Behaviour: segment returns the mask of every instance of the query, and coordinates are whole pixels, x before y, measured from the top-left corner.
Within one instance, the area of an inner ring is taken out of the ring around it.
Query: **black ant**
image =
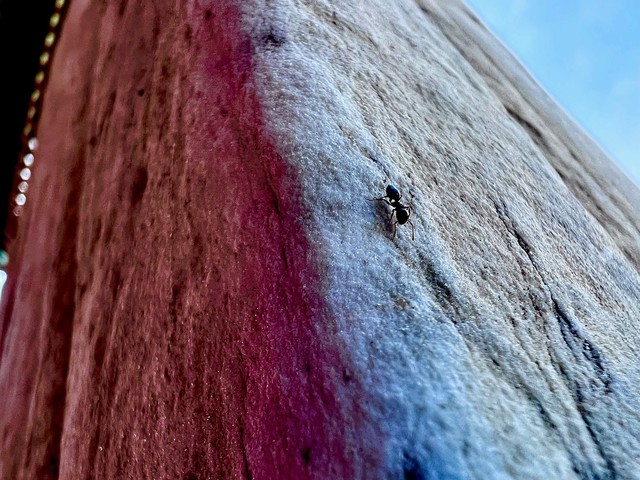
[[[414,225],[410,219],[411,214],[413,209],[411,205],[405,205],[400,202],[402,196],[398,189],[389,183],[386,188],[386,195],[382,197],[371,199],[371,201],[384,201],[393,208],[390,218],[392,221],[394,213],[396,216],[396,220],[393,224],[394,234],[394,239],[396,236],[397,224],[403,225],[406,223],[410,223],[412,230],[412,240],[414,240]]]

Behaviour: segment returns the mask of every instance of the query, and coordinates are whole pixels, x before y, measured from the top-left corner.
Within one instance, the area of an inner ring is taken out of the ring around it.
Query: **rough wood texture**
[[[14,245],[1,328],[0,478],[240,478],[573,479],[640,478],[640,421],[640,193],[546,95],[461,2],[453,1],[290,2],[284,1],[96,2],[73,0],[44,102],[39,154],[27,212]],[[388,181],[398,186],[415,208],[416,241],[404,225],[394,239],[386,205],[368,199],[382,195]]]

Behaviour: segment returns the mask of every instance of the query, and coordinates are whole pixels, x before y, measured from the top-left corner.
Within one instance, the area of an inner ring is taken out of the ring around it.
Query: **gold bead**
[[[36,102],[39,100],[41,93],[39,89],[35,89],[32,93],[30,98],[32,102]]]
[[[24,136],[28,136],[31,132],[33,127],[32,126],[31,122],[30,122],[26,124],[23,130],[23,134]]]
[[[55,8],[57,9],[61,9],[64,5],[65,4],[65,0],[56,0],[55,4]]]
[[[55,40],[55,33],[51,32],[49,32],[45,38],[45,39],[44,43],[46,47],[51,47],[53,44]]]
[[[33,106],[31,106],[28,111],[27,113],[27,117],[32,120],[35,116],[37,112],[37,109]]]
[[[49,52],[46,51],[42,53],[40,57],[40,65],[43,66],[44,66],[49,62],[50,56]]]
[[[42,83],[45,77],[45,75],[44,71],[39,71],[36,76],[35,79],[35,83],[39,85],[40,84]]]
[[[50,27],[55,28],[58,26],[60,19],[60,14],[57,12],[55,12],[50,18],[50,23],[49,21]]]

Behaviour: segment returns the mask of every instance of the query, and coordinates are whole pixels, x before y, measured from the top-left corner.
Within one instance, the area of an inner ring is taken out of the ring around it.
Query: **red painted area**
[[[59,475],[64,478],[353,478],[355,466],[373,453],[359,452],[358,380],[324,299],[323,279],[304,226],[305,213],[294,160],[281,158],[270,140],[253,79],[253,44],[238,8],[225,4],[208,11],[202,6],[187,14],[161,2],[153,13],[141,7],[75,5],[75,17],[69,18],[59,55],[81,68],[66,76],[61,62],[52,77],[41,125],[43,152],[32,212],[13,251],[21,266],[7,286],[17,302],[3,309],[9,320],[1,341],[13,345],[3,350],[0,384],[13,400],[0,414],[3,437],[0,446],[3,478]]]

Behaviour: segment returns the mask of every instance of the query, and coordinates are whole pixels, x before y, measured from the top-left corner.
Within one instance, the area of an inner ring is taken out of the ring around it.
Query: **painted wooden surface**
[[[29,207],[11,251],[13,262],[2,310],[0,356],[0,478],[356,478],[457,479],[639,478],[640,424],[640,194],[588,137],[575,126],[463,4],[453,1],[290,2],[284,1],[95,2],[74,0],[54,63],[40,127],[40,161],[35,168]],[[383,195],[387,183],[395,184],[414,208],[415,241],[405,224],[394,238],[389,206],[369,199]]]

